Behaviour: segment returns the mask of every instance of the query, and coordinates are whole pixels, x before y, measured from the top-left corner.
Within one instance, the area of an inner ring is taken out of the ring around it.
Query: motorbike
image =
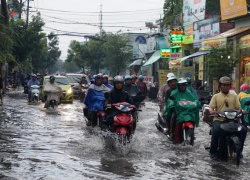
[[[241,141],[239,137],[239,135],[241,132],[243,128],[243,126],[241,120],[242,115],[243,116],[242,112],[237,111],[232,109],[227,110],[222,112],[217,112],[218,117],[226,118],[225,119],[222,124],[221,122],[220,128],[227,133],[226,134],[225,140],[227,141],[221,140],[219,140],[219,158],[226,160],[228,160],[229,157],[232,158],[234,154],[236,158],[236,163],[237,167],[240,163],[241,155]]]
[[[46,98],[46,102],[44,103],[46,103],[45,107],[48,113],[57,113],[58,106],[60,103],[60,92],[56,91],[47,91],[46,94],[47,94]]]
[[[29,103],[38,103],[39,102],[40,90],[40,86],[36,85],[33,85],[29,88],[31,88],[31,102]]]
[[[133,114],[136,110],[136,107],[126,102],[122,102],[120,103],[116,103],[111,105],[112,109],[114,109],[113,123],[110,125],[109,129],[112,133],[117,135],[119,143],[125,145],[130,142],[136,126],[136,122],[135,118]]]
[[[184,146],[187,145],[194,145],[194,138],[195,140],[194,134],[195,124],[194,115],[195,111],[194,111],[197,107],[197,103],[191,101],[183,100],[178,102],[178,105],[181,111],[177,114],[176,112],[170,112],[171,116],[167,118],[169,118],[169,123],[167,126],[167,119],[160,113],[158,113],[158,120],[155,124],[158,130],[162,132],[163,134],[168,135],[166,136],[175,143],[178,144],[182,143]],[[174,108],[173,106],[170,108]]]

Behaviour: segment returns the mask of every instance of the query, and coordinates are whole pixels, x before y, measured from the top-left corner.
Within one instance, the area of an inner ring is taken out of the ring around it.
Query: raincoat
[[[196,125],[197,127],[199,124],[199,116],[196,115],[199,113],[200,104],[199,102],[188,89],[184,92],[182,92],[177,89],[175,90],[173,90],[171,94],[171,98],[168,98],[167,102],[166,103],[166,109],[164,115],[168,113],[170,113],[171,108],[174,108],[174,112],[176,113],[176,122],[178,123],[182,123],[188,121],[193,121]]]
[[[88,111],[104,111],[105,101],[104,91],[105,92],[107,92],[111,90],[104,85],[98,86],[92,84],[89,88],[86,96],[84,100],[84,104],[88,107]]]
[[[239,98],[242,110],[249,112],[250,112],[250,105],[245,105],[246,102],[250,101],[250,90],[244,90],[246,91],[242,91],[239,95]],[[250,120],[250,115],[248,114],[246,115],[244,115],[243,118],[244,122],[248,124],[248,126],[250,122],[249,118]]]
[[[58,85],[56,83],[52,84],[48,82],[48,83],[45,84],[44,88],[44,92],[47,93],[47,102],[48,102],[52,99],[56,100],[58,102],[60,101],[61,91],[62,93],[62,88]]]

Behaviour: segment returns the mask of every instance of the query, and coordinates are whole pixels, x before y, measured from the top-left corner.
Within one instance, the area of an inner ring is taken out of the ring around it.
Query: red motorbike
[[[134,117],[134,112],[136,111],[136,107],[126,102],[122,102],[120,103],[112,104],[113,109],[115,109],[115,114],[113,118],[112,132],[117,134],[118,135],[118,139],[120,143],[125,144],[130,141],[131,137],[134,132],[136,125],[136,121]]]

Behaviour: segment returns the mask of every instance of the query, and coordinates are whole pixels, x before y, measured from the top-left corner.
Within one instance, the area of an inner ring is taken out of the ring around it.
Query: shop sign
[[[245,36],[244,36],[240,38],[240,43],[239,41],[240,45],[240,49],[249,48],[250,48],[250,34]]]
[[[246,0],[220,0],[221,14],[221,19],[224,20],[231,19],[237,17],[242,16],[247,14],[247,4]]]
[[[155,49],[156,45],[156,41],[155,37],[151,37],[147,39],[147,48],[148,52],[153,52]]]
[[[193,25],[194,35],[194,41],[193,39],[194,47],[196,48],[200,48],[202,40],[206,39],[211,38],[220,34],[220,29],[219,16],[212,18],[196,22],[195,21]]]
[[[225,38],[218,38],[214,39],[207,39],[202,41],[202,50],[208,50],[212,48],[213,47],[221,47],[226,45],[227,41],[227,39]]]
[[[185,26],[184,29],[183,43],[186,44],[192,44],[193,42],[193,25],[188,25],[190,26]]]
[[[182,57],[182,53],[171,53],[170,58],[170,60],[174,60],[179,59]]]
[[[205,18],[205,10],[206,0],[184,0],[183,3],[183,25],[186,26],[192,24],[192,23],[197,21],[202,20]]]

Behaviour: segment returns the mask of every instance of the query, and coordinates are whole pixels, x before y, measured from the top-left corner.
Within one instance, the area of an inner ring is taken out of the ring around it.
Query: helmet
[[[118,75],[119,76],[115,76],[113,80],[114,85],[116,83],[124,83],[124,80],[122,76]]]
[[[125,77],[125,81],[128,80],[132,80],[132,76],[128,75],[126,76]]]
[[[176,76],[172,73],[172,74],[168,76],[167,81],[168,82],[172,80],[177,80]]]
[[[51,81],[54,81],[55,79],[55,77],[53,75],[49,77],[50,82]]]
[[[243,91],[250,90],[250,86],[247,84],[245,83],[240,86],[240,91]]]
[[[187,82],[188,81],[184,78],[179,78],[178,80],[178,84],[186,84]]]
[[[188,77],[186,79],[188,83],[191,83],[191,79],[192,78]]]
[[[98,74],[94,76],[95,81],[99,79],[102,79],[104,77],[100,74]]]
[[[167,79],[168,78],[172,76],[175,76],[174,73],[168,73],[167,75]]]
[[[37,77],[37,75],[35,74],[30,75],[33,77]]]
[[[144,76],[142,75],[140,75],[139,78],[140,80],[144,80]]]
[[[108,79],[110,77],[107,75],[103,75],[103,78]]]
[[[137,79],[137,76],[135,74],[131,76],[133,80],[134,79]]]
[[[232,84],[232,81],[230,77],[225,76],[223,77],[222,77],[219,79],[219,83],[224,84]]]

